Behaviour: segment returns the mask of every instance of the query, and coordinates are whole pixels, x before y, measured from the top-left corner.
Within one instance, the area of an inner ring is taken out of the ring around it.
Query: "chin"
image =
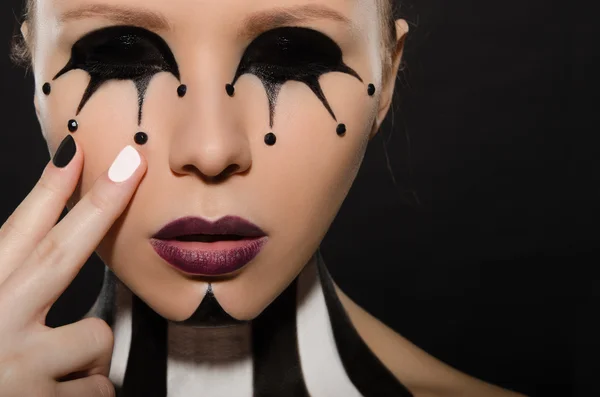
[[[255,320],[274,300],[281,295],[300,273],[318,248],[319,234],[309,234],[310,238],[302,238],[303,244],[295,244],[299,236],[287,236],[282,239],[271,235],[268,241],[256,256],[237,271],[216,276],[197,275],[187,273],[169,263],[156,252],[150,240],[126,231],[127,225],[117,224],[98,247],[97,251],[99,255],[121,282],[158,314],[171,322],[200,326],[211,326],[228,325]]]

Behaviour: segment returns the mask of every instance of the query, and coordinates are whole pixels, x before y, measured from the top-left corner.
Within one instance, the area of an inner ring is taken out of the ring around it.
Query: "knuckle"
[[[62,256],[62,249],[60,244],[55,238],[50,235],[48,235],[40,241],[35,247],[33,252],[34,258],[38,261],[51,260],[53,263],[59,260]]]
[[[6,221],[0,228],[0,240],[12,234],[20,236],[24,235],[24,233],[20,228],[14,221],[12,216],[6,220]]]
[[[20,396],[24,395],[33,396],[45,396],[41,390],[36,390],[35,385],[40,383],[32,376],[31,365],[26,358],[24,352],[15,352],[7,357],[3,357],[0,361],[0,396]]]
[[[93,375],[93,380],[92,382],[94,390],[94,395],[105,397],[115,397],[115,390],[114,386],[110,380],[106,377],[102,375]]]
[[[45,192],[51,196],[55,196],[66,201],[67,197],[66,198],[66,193],[62,191],[61,187],[56,185],[51,179],[47,177],[43,177],[38,181],[37,188]]]
[[[90,193],[90,201],[93,206],[101,212],[104,212],[108,210],[113,202],[114,202],[114,198],[109,195],[105,190],[101,189],[97,186],[94,186]]]
[[[113,332],[109,325],[103,320],[99,318],[95,317],[92,317],[81,320],[86,323],[86,329],[90,337],[93,344],[101,350],[107,350],[112,349],[114,341],[114,337]]]
[[[23,365],[21,360],[17,356],[6,359],[0,360],[0,385],[5,385],[17,383],[22,381],[22,376],[25,372],[24,371],[25,369]]]

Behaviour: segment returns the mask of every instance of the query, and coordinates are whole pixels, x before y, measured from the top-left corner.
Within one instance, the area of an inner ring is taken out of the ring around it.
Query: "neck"
[[[355,330],[338,298],[319,251],[318,250],[300,274],[281,295],[252,322],[217,328],[200,327],[167,321],[147,306],[108,270],[100,297],[89,314],[104,318],[114,330],[115,342],[109,378],[113,381],[119,397],[156,396],[180,397],[189,395],[208,396],[270,397],[283,395],[297,397],[343,395],[349,397],[384,395],[411,396],[371,352]]]

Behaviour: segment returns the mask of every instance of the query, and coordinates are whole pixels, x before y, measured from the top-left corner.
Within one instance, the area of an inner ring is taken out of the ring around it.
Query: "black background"
[[[575,1],[521,0],[490,1],[474,0],[404,1],[399,14],[410,22],[411,31],[406,48],[404,69],[399,78],[395,105],[382,130],[372,142],[356,183],[322,246],[324,258],[338,284],[363,307],[428,352],[473,376],[535,396],[599,396],[597,356],[600,351],[598,317],[598,204],[600,200],[594,134],[598,132],[598,55],[596,14],[590,5]],[[0,145],[0,223],[4,221],[34,185],[49,157],[32,108],[33,80],[2,55],[0,62],[2,139]],[[55,326],[77,320],[91,304],[101,284],[102,264],[93,257],[49,314],[48,323]],[[22,6],[20,0],[3,0],[0,4],[0,53],[6,54]]]

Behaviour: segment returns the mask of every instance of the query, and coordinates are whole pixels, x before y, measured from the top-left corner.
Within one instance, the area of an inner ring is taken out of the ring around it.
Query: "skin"
[[[103,208],[112,208],[105,230],[96,225],[93,233],[75,233],[93,222],[99,210],[79,210],[118,152],[133,141],[133,135],[138,131],[137,88],[129,81],[110,81],[99,88],[76,118],[80,127],[74,135],[79,148],[75,163],[63,171],[64,186],[54,196],[55,217],[61,202],[70,196],[72,230],[62,227],[62,233],[71,233],[67,241],[93,251],[96,241],[99,256],[134,293],[163,317],[180,322],[188,318],[202,301],[209,281],[223,309],[238,320],[253,320],[289,285],[313,255],[342,204],[356,176],[367,147],[390,107],[396,72],[402,56],[403,39],[409,28],[403,20],[397,21],[397,43],[391,73],[384,79],[381,51],[381,29],[375,2],[364,0],[278,0],[280,7],[296,7],[308,4],[327,6],[345,17],[350,25],[321,17],[293,23],[322,31],[336,41],[343,51],[344,63],[360,74],[363,82],[345,73],[327,73],[318,80],[335,115],[349,129],[342,139],[334,132],[338,124],[306,85],[295,81],[285,83],[279,91],[272,129],[264,87],[255,75],[243,75],[236,81],[233,99],[225,93],[224,84],[232,81],[244,50],[252,38],[238,36],[237,29],[248,16],[273,9],[273,1],[108,0],[38,0],[34,41],[30,40],[36,84],[35,107],[51,155],[66,135],[66,121],[73,118],[90,76],[83,70],[74,70],[52,83],[52,95],[43,95],[41,86],[67,64],[73,44],[83,35],[96,29],[124,22],[107,16],[87,16],[68,21],[60,20],[64,13],[93,3],[148,10],[161,15],[171,28],[158,32],[168,43],[178,62],[182,82],[165,72],[154,76],[145,95],[142,129],[149,134],[149,142],[139,149],[144,159],[136,192],[133,182],[124,183],[130,202],[101,200]],[[196,214],[214,221],[224,215],[239,215],[260,226],[269,236],[269,242],[249,266],[227,277],[212,278],[186,276],[163,262],[150,247],[149,238],[165,224],[177,218]],[[423,352],[356,305],[338,288],[338,294],[357,330],[378,357],[417,396],[459,395],[490,396],[516,395],[461,374]],[[1,302],[14,301],[18,295],[16,286],[33,277],[48,309],[84,261],[83,252],[62,275],[61,283],[41,283],[41,276],[31,270],[14,279],[8,288],[0,289]],[[94,324],[104,341],[100,363],[93,373],[106,375],[108,332],[102,325]],[[48,218],[43,226],[18,226],[27,230],[41,230],[27,243],[33,247],[53,224]],[[264,135],[272,130],[278,137],[277,144],[270,148],[263,143]],[[35,222],[23,211],[10,225]],[[184,100],[176,96],[176,88],[183,82],[188,89]],[[367,95],[367,83],[373,83],[377,90],[373,97]],[[37,325],[43,324],[46,312],[37,310]],[[26,256],[11,250],[21,262]],[[39,201],[29,205],[43,211]],[[64,375],[77,369],[74,362]],[[29,26],[22,26],[27,39]],[[79,170],[80,182],[75,190]]]
[[[320,77],[320,85],[339,121],[349,128],[344,138],[336,134],[337,123],[310,89],[303,83],[291,81],[283,85],[278,96],[273,128],[269,126],[269,111],[264,87],[257,77],[248,73],[237,80],[235,97],[229,98],[223,87],[234,78],[241,57],[252,38],[239,38],[237,29],[249,15],[273,9],[271,0],[244,2],[232,0],[222,2],[122,0],[102,0],[100,4],[116,4],[161,13],[173,28],[160,33],[175,54],[187,93],[183,100],[175,94],[180,82],[168,72],[155,75],[147,90],[141,129],[149,134],[149,142],[141,148],[150,167],[127,211],[96,250],[122,281],[163,317],[177,321],[187,320],[203,299],[209,279],[182,275],[159,258],[149,244],[149,238],[165,224],[182,216],[197,215],[214,220],[226,215],[238,215],[260,226],[269,236],[269,242],[250,265],[230,277],[212,280],[214,293],[224,310],[236,319],[251,320],[261,313],[296,277],[314,253],[338,211],[357,174],[369,140],[388,110],[394,80],[382,81],[381,33],[376,4],[370,1],[316,1],[348,17],[353,26],[320,17],[296,24],[325,32],[341,46],[345,62],[363,78],[364,83],[345,73],[328,73]],[[40,88],[69,62],[71,46],[85,33],[116,23],[106,18],[86,18],[60,23],[61,14],[78,7],[91,4],[92,0],[42,0],[38,1],[34,65],[36,104],[43,133],[52,153],[65,135],[65,121],[73,117],[90,77],[84,70],[73,70],[52,83],[53,94],[45,97]],[[109,81],[94,94],[77,117],[79,129],[74,136],[87,153],[79,194],[72,197],[75,204],[121,147],[129,143],[137,130],[137,88],[129,81]],[[264,145],[264,134],[273,131],[279,137],[274,148]],[[278,3],[283,7],[305,6],[307,1],[287,0]],[[380,94],[373,97],[367,95],[367,81],[376,85]],[[399,22],[401,38],[406,31],[406,23]]]

